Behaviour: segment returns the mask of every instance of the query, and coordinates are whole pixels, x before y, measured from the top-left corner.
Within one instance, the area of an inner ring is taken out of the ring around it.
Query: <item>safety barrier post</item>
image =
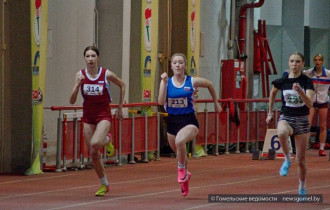
[[[58,172],[62,172],[61,167],[61,151],[62,135],[62,123],[61,110],[59,110],[59,115],[57,125],[57,138],[56,155],[56,170],[54,171]]]
[[[104,147],[101,147],[100,152],[100,158],[102,162],[103,160],[104,167],[106,167],[104,157],[105,156],[103,152],[104,151]]]
[[[85,168],[84,161],[84,156],[85,146],[83,130],[83,119],[81,116],[80,121],[81,119],[80,130],[80,169],[84,169]]]
[[[266,108],[265,112],[266,118],[267,120],[269,110]],[[269,126],[266,122],[266,133],[269,128]],[[267,106],[266,105],[266,107],[267,107]]]
[[[77,169],[77,152],[78,136],[78,130],[77,121],[77,117],[75,117],[73,118],[74,122],[74,154],[73,165],[74,169]]]
[[[216,112],[216,140],[215,153],[214,153],[217,157],[219,154],[218,150],[219,146],[219,138],[218,140],[219,136],[219,113]]]
[[[250,117],[250,109],[248,105],[247,108],[247,138],[246,142],[245,153],[249,153],[248,145],[249,143],[249,129],[250,131],[249,126],[250,128],[249,124],[250,125],[249,121]]]
[[[192,152],[191,150],[192,154],[192,157],[196,158],[196,154],[195,150],[196,144],[196,139],[195,137],[192,141]]]
[[[226,149],[225,154],[230,154],[229,151],[229,135],[230,137],[229,132],[229,122],[230,124],[229,117],[229,107],[226,108],[227,116],[227,136]]]
[[[240,125],[238,125],[237,128],[237,140],[236,149],[235,153],[238,154],[240,153],[239,147],[240,145]],[[239,109],[239,108],[237,108],[238,110],[238,114],[240,110]]]
[[[135,117],[133,112],[132,115],[132,136],[131,151],[130,159],[129,163],[131,164],[135,164],[136,162],[134,160],[134,155],[135,151],[134,153],[135,137]]]
[[[63,121],[64,122],[64,126],[63,131],[64,131],[63,146],[63,166],[62,171],[66,171],[65,172],[67,171],[66,162],[66,149],[67,137],[66,139],[67,133],[67,118],[65,117]]]
[[[160,159],[160,114],[157,110],[157,148],[156,161],[159,161]]]
[[[205,135],[204,139],[206,140],[204,140],[205,144],[204,147],[204,151],[207,157],[207,144],[208,140],[207,142],[208,134],[208,114],[207,103],[205,103],[205,107],[204,111],[205,115]]]
[[[87,162],[89,163],[93,162],[92,161],[90,153],[90,149],[88,149],[88,153]],[[89,166],[88,167],[88,168],[92,168],[92,165],[91,165]]]
[[[259,142],[258,144],[259,136],[259,131],[258,133],[259,125],[259,110],[260,109],[256,108],[257,114],[256,119],[257,119],[256,134],[256,139],[255,148],[256,150],[259,149]]]
[[[104,152],[105,150],[105,145],[102,146],[104,147],[101,147],[99,151],[100,153],[100,158],[102,162],[103,160],[104,167],[106,167],[105,161],[106,162],[105,158],[106,156]]]
[[[278,118],[278,109],[276,109],[275,112],[275,119],[274,120],[275,124],[275,128],[277,128]]]
[[[43,150],[41,151],[43,151],[42,156],[43,157],[42,160],[42,169],[43,171],[46,170],[47,156],[47,138],[43,138],[43,143],[42,141],[43,147],[42,146]]]
[[[119,120],[119,141],[118,156],[118,161],[117,165],[120,166],[122,165],[121,159],[122,143],[122,121],[121,119],[117,119]]]
[[[142,161],[143,163],[147,163],[149,162],[148,157],[148,123],[147,125],[148,121],[148,113],[146,112],[144,112],[145,120],[145,146],[144,159]]]

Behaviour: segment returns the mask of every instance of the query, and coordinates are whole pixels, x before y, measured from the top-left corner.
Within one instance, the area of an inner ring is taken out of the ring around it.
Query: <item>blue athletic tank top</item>
[[[193,78],[190,76],[185,76],[185,80],[183,84],[179,87],[175,85],[173,81],[173,77],[172,77],[168,79],[167,88],[166,109],[167,113],[175,115],[183,114],[187,114],[195,112],[195,109],[193,95],[194,91],[193,82]]]

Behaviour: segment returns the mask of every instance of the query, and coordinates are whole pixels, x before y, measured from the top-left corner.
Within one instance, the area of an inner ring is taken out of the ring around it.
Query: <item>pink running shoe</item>
[[[191,177],[191,173],[189,171],[187,174],[187,178],[186,182],[181,183],[181,188],[182,196],[187,196],[187,195],[189,191],[189,182]]]
[[[180,183],[186,182],[187,178],[187,172],[185,168],[179,168],[178,171],[178,180],[177,178],[179,184]]]

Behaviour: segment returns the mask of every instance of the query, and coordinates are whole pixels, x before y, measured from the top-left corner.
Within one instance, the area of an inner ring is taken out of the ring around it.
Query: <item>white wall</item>
[[[200,31],[205,33],[205,37],[204,56],[200,58],[200,66],[199,77],[205,78],[209,80],[213,83],[218,97],[220,93],[220,64],[222,59],[227,59],[228,47],[228,39],[230,20],[230,1],[222,0],[209,0],[207,1],[201,1],[201,7],[200,12],[201,16]],[[208,90],[204,88],[198,92],[199,99],[210,99],[211,97]],[[199,104],[199,111],[204,109],[204,104]],[[208,108],[213,110],[213,105],[214,104],[210,103]]]
[[[310,2],[309,4],[309,8],[306,8],[306,13],[308,13],[309,17],[309,24],[310,28],[329,29],[330,24],[329,21],[329,14],[330,16],[329,9],[330,1],[328,0],[316,0],[318,1],[312,0],[304,0]]]
[[[82,53],[85,47],[93,43],[94,14],[95,0],[50,0],[48,24],[49,30],[49,45],[46,81],[45,106],[49,107],[55,105],[69,105],[69,99],[72,89],[75,72],[85,67]],[[267,0],[256,14],[256,19],[265,19],[267,24],[267,35],[279,73],[287,67],[288,54],[294,51],[303,51],[304,24],[306,24],[306,16],[310,15],[308,21],[310,26],[319,30],[329,30],[329,9],[329,0],[323,0],[313,1],[306,10],[304,2],[300,0],[283,1],[279,0]],[[218,97],[220,93],[220,60],[227,59],[228,49],[228,39],[230,19],[230,0],[202,0],[201,5],[201,32],[205,33],[204,57],[200,57],[200,76],[213,81]],[[106,27],[104,37],[114,37],[114,30],[118,30],[116,37],[122,34],[122,2],[110,1],[99,1],[99,5],[108,5],[102,14],[108,14],[100,19]],[[102,55],[102,64],[114,69],[121,77],[122,59],[122,38],[108,42],[104,39],[100,41],[106,51]],[[56,120],[59,113],[45,110],[44,127],[48,140],[56,140]],[[317,44],[311,50],[316,52],[322,45],[327,51],[326,46],[330,46],[328,32],[325,36],[323,31],[314,31],[311,35],[312,42]],[[133,9],[132,14],[139,18],[141,13],[133,10],[139,7],[138,0],[132,0]],[[205,89],[200,89],[199,98],[210,98],[209,92]],[[130,61],[139,60],[132,56],[139,56],[133,53],[136,45],[132,46],[132,36],[131,38],[131,56]],[[106,26],[107,17],[113,20],[117,13],[117,23],[112,21]],[[82,99],[78,96],[77,106],[82,103]],[[118,11],[112,13],[115,4]],[[134,66],[130,65],[131,73]],[[135,32],[141,29],[138,26]],[[209,108],[214,109],[211,103]],[[131,28],[135,27],[133,23]],[[309,11],[306,15],[305,11]]]
[[[267,25],[271,25],[280,26],[282,25],[282,0],[274,0],[268,1],[270,0],[265,0],[265,1],[262,7],[258,8],[255,9],[256,13],[260,13],[260,15],[259,17],[255,19],[255,24],[258,24],[257,19],[261,19],[266,20]]]
[[[99,38],[98,47],[100,54],[100,58],[99,65],[109,69],[113,72],[120,78],[122,78],[123,67],[122,63],[123,57],[123,5],[124,7],[123,1],[113,0],[97,0],[96,3],[96,7],[98,11],[99,17],[99,32],[98,34]],[[110,90],[113,103],[118,104],[119,100],[119,89],[116,85],[112,84],[110,86]],[[129,71],[125,68],[125,72]]]
[[[297,51],[304,53],[305,50],[309,50],[310,60],[309,59],[311,66],[313,57],[317,53],[323,54],[325,58],[325,67],[329,66],[328,64],[330,48],[330,35],[329,37],[330,29],[330,12],[329,14],[330,6],[330,0],[292,0],[288,1],[278,0],[272,0],[270,1],[265,1],[264,5],[260,8],[260,12],[256,12],[255,21],[262,19],[266,20],[267,28],[267,36],[278,73],[278,75],[272,75],[270,78],[270,82],[282,75],[282,71],[288,68],[288,57],[292,52]],[[309,26],[310,42],[308,46],[303,45],[306,40],[304,27]],[[308,59],[308,55],[306,54],[306,59]]]
[[[83,57],[83,51],[87,45],[93,45],[93,32],[95,0],[49,0],[48,23],[48,34],[49,32],[47,67],[46,78],[45,101],[45,107],[56,106],[64,106],[69,105],[69,98],[72,91],[75,73],[86,66]],[[44,131],[49,142],[57,139],[56,132],[58,112],[56,111],[51,111],[46,109],[44,113]],[[79,97],[75,105],[81,105],[82,103],[81,97]]]
[[[329,44],[330,38],[329,34],[330,32],[330,16],[329,12],[330,8],[330,0],[318,0],[316,4],[314,1],[308,0],[304,0],[309,2],[308,7],[305,9],[308,14],[309,19],[308,22],[310,29],[310,56],[309,61],[312,68],[313,64],[313,56],[320,53],[320,54],[324,55],[324,64],[326,68],[329,68],[329,56],[330,48],[329,50],[330,42]]]

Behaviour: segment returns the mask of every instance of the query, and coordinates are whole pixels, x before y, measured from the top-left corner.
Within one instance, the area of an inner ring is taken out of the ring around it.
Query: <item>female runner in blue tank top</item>
[[[199,131],[199,126],[195,114],[193,94],[198,87],[208,88],[214,102],[214,107],[216,112],[221,112],[221,108],[218,103],[213,84],[209,80],[202,78],[188,76],[185,73],[187,66],[187,60],[185,55],[176,52],[171,59],[171,68],[173,71],[173,77],[169,78],[166,72],[161,75],[161,81],[159,91],[158,103],[162,105],[166,104],[166,110],[168,114],[167,129],[167,135],[169,143],[172,149],[176,154],[178,161],[178,177],[177,179],[181,186],[182,195],[186,196],[189,190],[188,186],[191,174],[187,169],[187,160],[186,143],[190,141],[196,137]]]
[[[292,53],[289,58],[289,66],[290,70],[289,74],[283,76],[283,77],[272,82],[273,86],[269,98],[269,112],[265,123],[269,124],[273,119],[273,107],[276,95],[280,89],[282,93],[282,105],[280,117],[277,127],[277,131],[279,139],[285,158],[279,172],[282,177],[287,175],[292,162],[287,140],[289,136],[294,135],[296,148],[296,159],[298,163],[298,169],[299,183],[298,194],[302,195],[306,194],[306,174],[307,170],[305,156],[306,156],[307,144],[309,137],[309,123],[308,118],[309,112],[309,108],[313,106],[313,97],[314,91],[312,80],[303,74],[302,71],[304,64],[304,56],[300,53]]]

